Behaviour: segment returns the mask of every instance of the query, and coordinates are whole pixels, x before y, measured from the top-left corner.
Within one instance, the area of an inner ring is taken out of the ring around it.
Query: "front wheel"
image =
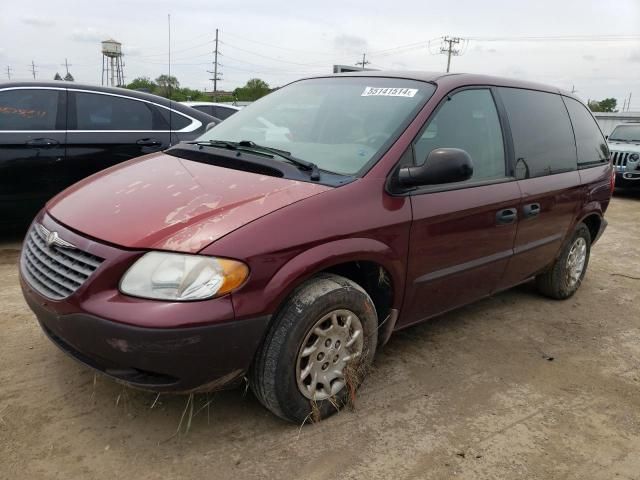
[[[571,297],[577,290],[581,284],[587,269],[590,254],[591,240],[591,236],[589,230],[585,224],[580,224],[575,231],[573,236],[563,250],[560,256],[555,262],[549,270],[541,274],[536,277],[536,283],[538,290],[544,295],[556,299],[565,299]]]
[[[281,418],[295,422],[315,421],[333,414],[352,400],[374,356],[377,343],[377,317],[374,305],[368,294],[355,282],[337,275],[323,274],[304,283],[295,291],[277,315],[263,346],[258,353],[250,374],[250,382],[253,392],[262,404]]]

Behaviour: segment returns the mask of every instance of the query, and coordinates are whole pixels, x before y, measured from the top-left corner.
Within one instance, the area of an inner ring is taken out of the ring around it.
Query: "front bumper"
[[[143,253],[123,250],[87,239],[65,228],[46,215],[38,220],[48,229],[59,233],[60,237],[86,252],[104,259],[102,263],[74,293],[62,300],[52,300],[35,289],[25,279],[22,255],[20,280],[24,298],[35,314],[44,332],[63,351],[84,364],[117,380],[138,388],[167,392],[210,391],[232,386],[242,378],[248,369],[269,325],[270,316],[242,319],[235,319],[230,295],[210,300],[194,302],[167,302],[134,298],[123,295],[118,291],[117,284],[123,273]]]
[[[171,329],[143,328],[114,322],[83,313],[59,315],[43,306],[34,298],[34,294],[25,291],[25,299],[36,315],[40,325],[50,340],[66,353],[82,363],[118,381],[142,389],[169,392],[212,391],[232,386],[242,378],[248,369],[269,322],[269,316],[214,325]]]

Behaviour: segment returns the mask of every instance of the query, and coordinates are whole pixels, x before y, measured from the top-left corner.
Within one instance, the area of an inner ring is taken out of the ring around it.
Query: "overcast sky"
[[[584,100],[615,96],[620,103],[632,91],[632,109],[640,110],[640,0],[460,0],[456,1],[396,0],[392,2],[304,1],[263,0],[218,2],[202,0],[156,1],[30,0],[15,2],[5,1],[0,18],[0,79],[7,80],[6,66],[10,66],[12,79],[31,78],[31,60],[36,63],[37,79],[51,79],[57,71],[65,75],[64,60],[69,58],[70,70],[78,82],[101,83],[100,41],[112,37],[124,44],[126,80],[145,75],[154,78],[167,71],[167,13],[172,15],[172,72],[183,86],[211,90],[210,74],[215,27],[220,28],[220,45],[223,80],[218,89],[231,90],[253,77],[262,78],[275,87],[309,74],[330,72],[333,64],[355,64],[365,52],[372,68],[445,71],[446,56],[438,54],[441,35],[469,38],[462,44],[461,55],[452,59],[452,71],[483,73],[534,80],[567,89],[574,87]],[[513,37],[556,37],[554,41],[517,40]],[[587,36],[594,37],[586,42],[566,37]],[[629,38],[606,38],[612,34]]]

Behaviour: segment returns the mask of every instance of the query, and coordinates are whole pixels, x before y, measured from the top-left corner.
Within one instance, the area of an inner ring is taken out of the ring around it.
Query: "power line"
[[[234,49],[253,55],[270,60],[284,63],[302,66],[312,66],[310,67],[318,66],[318,64],[308,64],[284,60],[277,58],[259,54],[236,46],[227,42],[220,41],[220,43]]]

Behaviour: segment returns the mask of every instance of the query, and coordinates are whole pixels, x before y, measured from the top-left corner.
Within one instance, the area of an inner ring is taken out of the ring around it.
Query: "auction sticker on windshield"
[[[407,97],[414,97],[418,90],[413,88],[404,88],[382,87],[366,87],[361,96],[384,96]]]

